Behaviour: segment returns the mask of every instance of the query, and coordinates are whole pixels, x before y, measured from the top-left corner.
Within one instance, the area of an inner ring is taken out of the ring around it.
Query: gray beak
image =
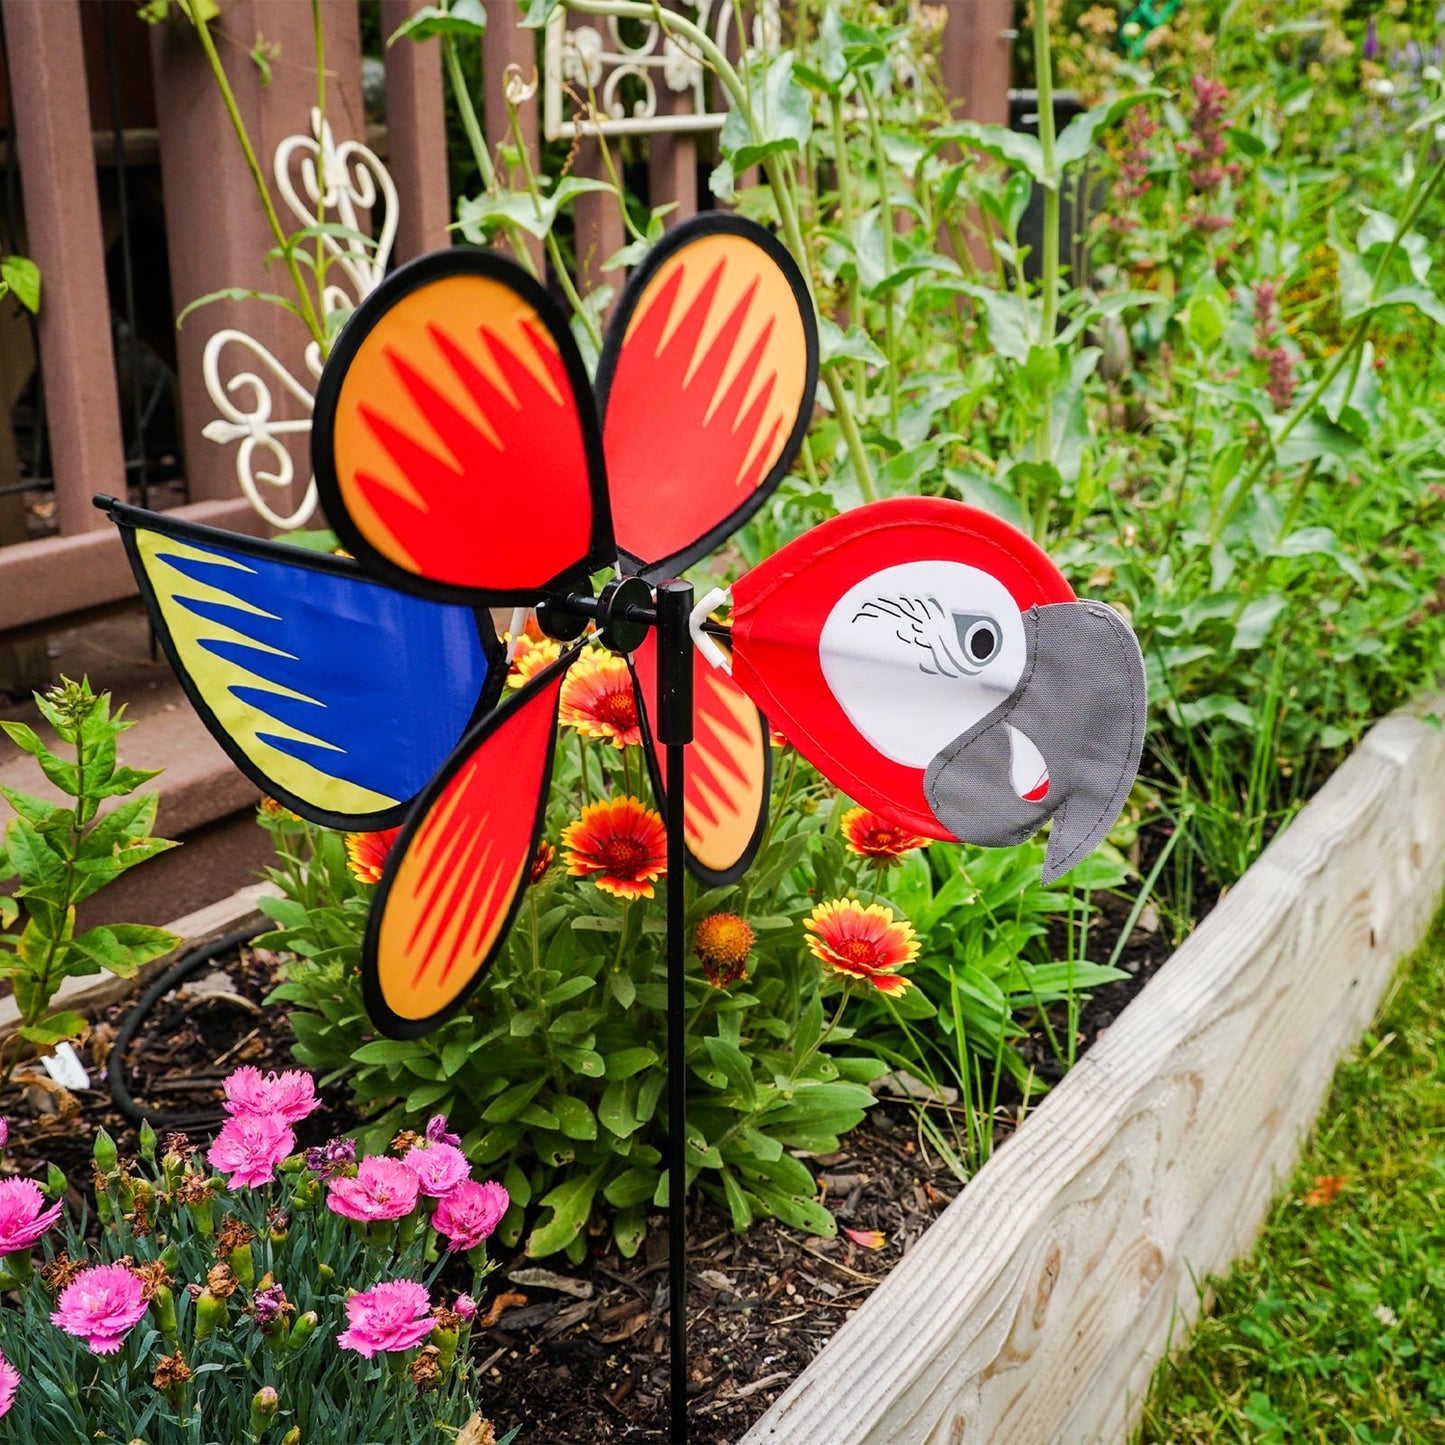
[[[1117,819],[1136,776],[1143,745],[1146,716],[1146,685],[1141,651],[1131,629],[1119,615],[1103,604],[1084,601],[1035,607],[1024,615],[1028,659],[1017,689],[998,709],[944,748],[931,762],[925,774],[925,795],[935,815],[958,839],[983,846],[1012,846],[1027,839],[1052,818],[1042,877],[1051,884],[1096,848]],[[1042,756],[1048,772],[1047,792],[1031,801],[1020,796],[1011,781],[1012,729],[1026,736]]]

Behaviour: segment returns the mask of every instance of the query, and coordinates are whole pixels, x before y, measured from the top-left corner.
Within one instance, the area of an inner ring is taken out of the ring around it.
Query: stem
[[[1040,331],[1040,346],[1051,343],[1057,324],[1057,293],[1059,265],[1060,177],[1056,168],[1055,131],[1052,101],[1052,71],[1047,6],[1046,0],[1034,0],[1033,11],[1039,134],[1045,180],[1043,203],[1042,309]]]
[[[753,139],[760,143],[763,139],[746,85],[721,50],[704,30],[678,13],[665,9],[655,0],[650,5],[636,0],[565,0],[569,11],[596,16],[637,19],[660,26],[664,33],[676,35],[687,41],[714,71],[747,122]],[[801,231],[795,199],[776,155],[766,157],[762,163],[776,200],[786,241],[799,265],[811,301],[816,308],[807,250]],[[845,393],[834,369],[830,369],[826,382],[866,501],[878,499],[872,471]]]
[[[190,10],[196,30],[221,93],[231,124],[240,144],[257,193],[290,275],[299,300],[302,317],[312,337],[324,351],[327,344],[325,326],[319,319],[287,235],[283,230],[262,171],[205,18],[198,6]]]
[[[889,191],[888,163],[883,143],[881,124],[875,100],[866,85],[859,83],[859,90],[867,114],[875,168],[878,174],[880,221],[883,237],[885,279],[893,274],[894,267],[895,221]],[[894,291],[890,287],[883,297],[885,349],[888,358],[887,375],[890,426],[896,432],[899,422],[899,401],[897,383],[897,343],[894,308]]]
[[[440,37],[444,62],[449,82],[457,104],[464,131],[482,177],[485,189],[490,192],[497,190],[497,176],[465,79],[454,39],[445,34]]]
[[[838,189],[839,212],[844,232],[851,240],[853,235],[852,178],[848,159],[840,95],[829,94],[829,106],[835,155],[835,176]],[[860,284],[856,268],[848,288],[850,325],[861,326],[862,316]]]

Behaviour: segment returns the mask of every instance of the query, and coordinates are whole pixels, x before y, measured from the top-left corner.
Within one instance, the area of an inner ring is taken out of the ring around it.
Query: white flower
[[[1366,82],[1365,88],[1374,95],[1382,97],[1389,97],[1395,94],[1395,84],[1387,78],[1372,78]]]
[[[1380,1323],[1388,1328],[1398,1324],[1398,1317],[1390,1307],[1382,1303],[1375,1306],[1373,1311],[1374,1315]]]

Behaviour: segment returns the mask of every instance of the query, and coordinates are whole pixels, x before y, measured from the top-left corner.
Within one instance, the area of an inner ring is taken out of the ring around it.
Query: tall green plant
[[[0,784],[0,793],[13,811],[0,850],[0,880],[17,879],[12,895],[0,899],[0,976],[10,981],[20,1016],[20,1029],[0,1046],[0,1085],[7,1081],[28,1045],[46,1046],[79,1036],[87,1026],[84,1017],[72,1011],[52,1011],[53,998],[65,978],[107,971],[130,978],[142,964],[170,952],[180,940],[164,929],[132,924],[104,924],[76,934],[76,906],[134,866],[176,845],[151,835],[159,800],[154,791],[130,796],[157,772],[118,766],[116,741],[132,725],[111,714],[109,693],[93,694],[88,681],[63,681],[35,701],[41,713],[73,755],[73,762],[51,750],[33,729],[22,723],[0,722],[10,739],[35,759],[49,782],[74,801],[70,806],[54,804]],[[111,798],[127,799],[102,815],[100,805]]]

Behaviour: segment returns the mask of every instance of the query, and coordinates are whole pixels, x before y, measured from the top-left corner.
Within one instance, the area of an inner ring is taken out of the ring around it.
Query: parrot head
[[[999,847],[1022,842],[1052,820],[1043,878],[1051,882],[1086,857],[1114,824],[1136,775],[1144,734],[1144,672],[1137,642],[1123,618],[1103,604],[1078,600],[1044,554],[1023,534],[961,503],[911,497],[864,507],[816,528],[734,585],[734,663],[740,683],[806,757],[855,799],[928,835]]]

